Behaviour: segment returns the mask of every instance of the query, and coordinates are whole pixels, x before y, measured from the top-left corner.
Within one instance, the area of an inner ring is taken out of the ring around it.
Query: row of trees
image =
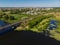
[[[23,9],[25,8],[21,8],[19,9],[3,9],[0,11],[5,12],[10,12],[10,14],[20,14],[24,12],[26,13],[28,11],[32,11],[32,10],[36,12],[42,12],[40,13],[44,12],[46,13],[55,12],[60,12],[60,8],[55,8],[48,10],[43,10],[41,9],[37,11],[33,9],[27,8]]]
[[[42,16],[44,15],[40,16],[37,16],[39,17],[35,18],[29,22],[28,26],[29,24],[29,27],[33,28],[31,27],[33,27],[39,23],[44,19],[51,17],[52,17],[52,15],[46,16]]]
[[[1,9],[2,12],[10,12],[10,14],[20,14],[20,13],[29,11],[31,9],[26,9],[28,8],[24,9],[20,8],[22,9]]]
[[[0,13],[0,19],[12,20],[15,20],[15,17],[13,16],[8,15],[4,13]]]

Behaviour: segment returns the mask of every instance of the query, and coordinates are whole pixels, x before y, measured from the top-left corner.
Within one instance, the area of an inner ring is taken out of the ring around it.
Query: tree
[[[2,12],[6,12],[10,10],[6,9],[2,9],[1,8]]]
[[[10,16],[10,18],[9,16],[10,20],[15,20],[14,16]]]
[[[9,19],[9,16],[7,15],[4,16],[5,19]]]
[[[19,14],[21,12],[17,9],[13,10],[15,9],[11,10],[11,12],[9,13],[14,14]]]
[[[4,15],[0,14],[0,18],[4,17],[2,16]]]

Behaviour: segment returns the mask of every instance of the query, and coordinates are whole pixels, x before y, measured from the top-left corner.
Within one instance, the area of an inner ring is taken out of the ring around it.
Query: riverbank
[[[0,20],[0,27],[2,27],[7,25],[10,24],[2,20]]]
[[[50,31],[50,35],[51,33],[50,37],[54,38],[59,41],[60,41],[60,14],[57,15],[56,13],[54,16],[57,17],[53,19],[57,21],[56,22],[57,28],[53,30]]]

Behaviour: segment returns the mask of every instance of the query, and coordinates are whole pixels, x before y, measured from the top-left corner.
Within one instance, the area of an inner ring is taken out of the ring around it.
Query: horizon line
[[[43,8],[54,8],[52,7],[40,7]],[[30,7],[33,8],[41,8],[39,7]],[[22,8],[20,7],[14,7],[17,8]],[[8,8],[10,7],[5,6]],[[3,6],[2,8],[4,8]],[[12,8],[14,8],[13,6]],[[1,8],[1,7],[0,6],[0,8]],[[29,7],[28,6],[28,8],[29,8]]]

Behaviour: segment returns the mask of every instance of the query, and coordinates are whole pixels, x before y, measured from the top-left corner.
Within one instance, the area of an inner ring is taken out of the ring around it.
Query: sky
[[[0,0],[0,7],[60,7],[60,0]]]

